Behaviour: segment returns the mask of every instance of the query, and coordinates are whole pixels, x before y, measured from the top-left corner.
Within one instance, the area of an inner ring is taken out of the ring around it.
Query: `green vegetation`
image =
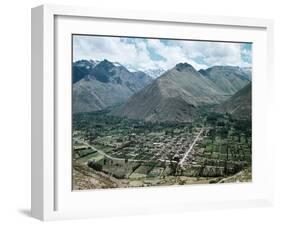
[[[208,113],[202,110],[202,114],[192,123],[150,122],[120,118],[110,115],[108,111],[101,111],[90,113],[84,113],[74,114],[73,119],[73,165],[86,165],[92,173],[98,172],[103,174],[102,181],[107,177],[112,181],[114,177],[120,183],[119,187],[162,185],[169,184],[208,183],[216,183],[223,179],[234,175],[245,169],[251,169],[251,121],[235,119],[229,114]],[[82,145],[87,146],[87,149],[79,147]]]

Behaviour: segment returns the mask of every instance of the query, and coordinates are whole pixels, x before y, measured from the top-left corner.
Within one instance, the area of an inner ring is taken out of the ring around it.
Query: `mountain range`
[[[198,112],[199,107],[209,105],[214,105],[222,103],[231,96],[250,82],[246,77],[245,72],[238,67],[222,66],[218,66],[202,71],[203,70],[197,71],[189,63],[179,63],[173,68],[165,73],[150,84],[134,95],[125,103],[123,107],[112,113],[118,116],[155,122],[156,121],[168,121],[187,122],[192,121],[194,117]]]
[[[205,76],[213,82],[221,92],[232,95],[240,89],[245,85],[245,81],[247,82],[250,80],[251,76],[250,77],[251,71],[247,68],[243,68],[231,66],[214,66],[205,70],[199,70],[200,73]]]
[[[239,108],[247,114],[246,110],[241,109],[248,104],[250,98],[242,98],[244,93],[242,88],[250,87],[247,92],[251,92],[251,68],[244,68],[229,66],[214,66],[207,69],[198,71],[191,65],[187,63],[180,63],[171,69],[166,71],[162,69],[156,70],[148,70],[144,72],[136,70],[129,70],[124,66],[117,62],[111,62],[107,60],[100,61],[86,60],[81,60],[73,63],[73,109],[74,113],[96,111],[119,104],[122,106],[113,110],[112,114],[119,116],[149,121],[191,121],[198,112],[198,109],[202,106],[217,105],[217,111],[224,112],[232,112],[239,116]],[[231,106],[236,106],[238,109],[230,109]]]
[[[120,64],[114,63],[107,60],[99,61],[91,61],[81,60],[73,63],[73,113],[82,112],[87,112],[100,110],[126,101],[130,96],[138,91],[152,81],[152,78],[143,72],[138,71],[136,72],[130,72],[125,67]]]

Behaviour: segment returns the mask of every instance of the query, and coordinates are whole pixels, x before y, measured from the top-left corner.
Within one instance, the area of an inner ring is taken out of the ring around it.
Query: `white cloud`
[[[241,55],[241,43],[234,43],[212,42],[205,42],[191,41],[189,42],[181,42],[180,44],[187,57],[188,58],[194,60],[198,63],[199,62],[204,65],[208,66],[208,67],[216,65],[223,65],[242,66],[243,62]]]
[[[143,70],[160,67],[165,69],[169,69],[175,66],[175,64],[182,62],[187,62],[194,66],[197,69],[206,68],[215,65],[225,65],[246,66],[250,66],[251,58],[251,50],[241,48],[242,44],[236,43],[209,42],[195,41],[171,41],[173,40],[160,41],[160,39],[121,38],[115,37],[83,36],[74,36],[73,48],[74,54],[74,61],[81,59],[88,59],[101,60],[106,59],[119,62],[125,65],[130,65],[141,70]]]
[[[173,45],[165,45],[164,43],[157,39],[152,39],[148,40],[148,45],[152,48],[160,55],[167,60],[162,64],[166,64],[161,66],[166,69],[167,69],[171,68],[175,66],[175,64],[182,62],[187,62],[192,65],[197,69],[205,68],[209,67],[207,65],[196,61],[194,58],[197,57],[200,52],[196,51],[195,53],[193,46],[188,43],[189,42],[183,41],[177,41],[172,43],[177,43],[177,45],[171,44]],[[189,46],[184,46],[187,45]]]
[[[74,54],[74,61],[81,59],[96,59],[101,60],[106,59],[116,61],[122,60],[120,61],[129,60],[133,56],[137,55],[137,50],[134,45],[129,45],[123,42],[118,38],[109,38],[85,36],[74,36],[73,48]]]

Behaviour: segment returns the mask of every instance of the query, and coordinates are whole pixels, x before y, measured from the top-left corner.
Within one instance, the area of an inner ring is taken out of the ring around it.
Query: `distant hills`
[[[251,69],[247,68],[243,68],[231,66],[216,66],[203,70],[199,70],[199,72],[215,83],[218,89],[223,93],[232,95],[240,89],[246,84],[247,84],[250,79],[251,81]]]
[[[154,79],[160,76],[166,72],[166,70],[162,68],[158,67],[160,68],[154,68],[143,70],[144,74],[145,73]],[[129,65],[123,65],[131,72],[135,72],[140,71],[140,70],[131,65],[127,64]]]
[[[119,116],[150,121],[177,121],[186,122],[191,121],[197,113],[199,107],[209,105],[220,104],[239,90],[249,83],[244,72],[238,67],[218,66],[202,71],[196,71],[189,63],[179,63],[173,68],[165,73],[139,92],[134,95],[126,102],[122,108],[113,113]]]
[[[99,61],[93,61],[81,60],[73,63],[73,113],[82,112],[87,112],[101,110],[107,107],[121,103],[125,101],[133,94],[141,89],[153,80],[152,78],[143,72],[130,72],[125,67],[120,64],[111,62],[107,60]]]
[[[216,108],[217,111],[222,113],[226,112],[229,113],[238,118],[244,118],[248,119],[251,118],[252,112],[252,100],[251,96],[252,84],[250,83],[237,92],[231,97],[224,102]]]
[[[155,122],[156,121],[176,121],[181,122],[192,121],[194,117],[198,114],[198,109],[202,106],[217,105],[216,110],[222,112],[229,112],[235,115],[250,115],[248,108],[251,103],[247,95],[251,94],[251,68],[244,68],[229,66],[216,66],[203,70],[198,71],[191,65],[187,63],[180,63],[168,71],[161,69],[152,69],[144,72],[136,70],[129,70],[118,62],[85,60],[81,60],[73,63],[73,109],[74,113],[81,112],[88,112],[101,110],[115,105],[122,104],[119,108],[113,110],[112,114],[119,116]]]
[[[166,72],[165,70],[161,68],[156,68],[158,69],[149,69],[144,71],[144,72],[153,78],[157,78]]]

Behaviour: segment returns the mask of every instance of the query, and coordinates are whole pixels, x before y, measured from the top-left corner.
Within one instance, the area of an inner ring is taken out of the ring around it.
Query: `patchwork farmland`
[[[177,185],[251,181],[251,124],[249,120],[240,120],[232,118],[230,114],[222,114],[214,113],[206,115],[202,113],[193,123],[175,123],[163,122],[155,123],[116,117],[111,115],[106,111],[96,111],[98,112],[74,114],[73,123],[73,189],[85,189],[127,187],[141,187],[158,185]]]

